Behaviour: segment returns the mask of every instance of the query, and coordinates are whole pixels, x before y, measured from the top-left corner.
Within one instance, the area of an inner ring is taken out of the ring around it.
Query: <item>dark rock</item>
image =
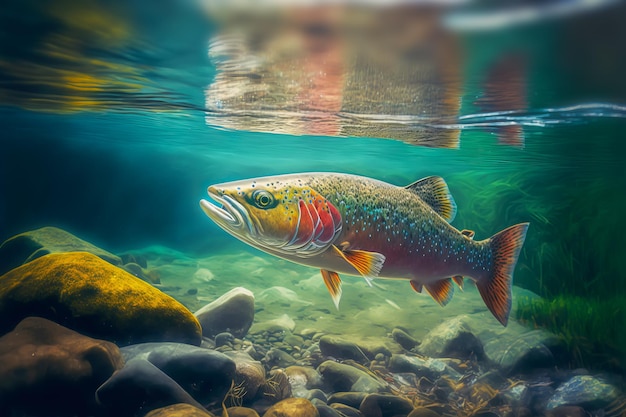
[[[123,366],[123,359],[116,345],[109,342],[86,337],[43,318],[31,317],[22,320],[14,330],[0,338],[0,415],[12,415],[8,409],[45,414],[83,415],[92,412],[95,406],[94,395],[97,388],[118,369]]]
[[[6,332],[24,317],[33,316],[44,317],[89,336],[112,341],[119,345],[155,341],[173,341],[199,345],[201,338],[200,325],[192,314],[179,302],[143,281],[92,254],[84,252],[71,252],[45,255],[15,269],[0,277],[0,333]]]
[[[239,388],[240,396],[237,400],[245,404],[256,397],[259,390],[265,383],[265,370],[263,366],[260,362],[256,361],[246,353],[238,351],[223,352],[234,361],[236,366],[234,385]]]
[[[308,391],[307,390],[306,395],[306,396],[302,397],[305,398],[311,401],[316,400],[322,401],[323,403],[327,403],[328,399],[326,395],[322,390],[318,389],[312,389]],[[299,396],[294,394],[295,398]],[[292,385],[292,389],[293,391],[293,387]]]
[[[369,394],[363,400],[359,408],[364,417],[382,417],[405,416],[413,410],[413,406],[411,402],[406,399],[393,395],[373,394]]]
[[[263,416],[264,417],[319,417],[319,413],[314,405],[310,401],[303,398],[288,398],[277,403],[267,410]]]
[[[147,260],[146,256],[145,255],[129,253],[124,253],[119,255],[123,264],[127,264],[132,263],[139,265],[140,267],[144,269],[148,267]]]
[[[389,362],[389,371],[396,373],[414,373],[418,378],[423,377],[433,380],[445,375],[455,379],[461,378],[461,374],[446,364],[443,360],[431,358],[425,358],[417,356],[411,356],[399,354],[392,356]]]
[[[560,406],[550,410],[545,413],[545,417],[588,417],[591,415],[582,408],[577,406]]]
[[[245,407],[230,407],[228,408],[227,409],[228,417],[259,417],[259,414],[253,409]]]
[[[398,328],[394,328],[391,333],[394,340],[406,350],[411,350],[416,346],[420,343],[412,337],[406,332],[403,330]]]
[[[269,372],[269,377],[259,390],[261,394],[260,396],[272,404],[287,398],[292,397],[292,393],[291,386],[285,373],[285,372],[279,369],[274,369]]]
[[[229,390],[235,375],[236,366],[233,360],[221,353],[203,348],[179,343],[148,343],[128,346],[120,349],[126,360],[137,358],[146,359],[175,381],[196,400],[205,406],[219,404],[223,401],[226,394]]]
[[[189,289],[188,289],[186,293],[188,294],[186,295],[194,295],[198,294],[198,289],[196,288],[191,288]]]
[[[218,334],[215,336],[215,347],[230,346],[231,348],[235,340],[234,336],[231,333],[227,332],[223,332]]]
[[[523,334],[518,337],[513,339],[504,337],[492,339],[486,343],[484,347],[486,355],[490,360],[502,368],[503,371],[512,374],[524,371],[529,369],[546,368],[553,366],[557,361],[554,354],[559,355],[563,348],[563,343],[557,336],[542,330],[535,330]]]
[[[462,359],[466,359],[474,357],[481,361],[485,356],[482,343],[479,338],[475,335],[467,322],[466,316],[462,315],[444,322],[429,332],[424,338],[418,349],[420,353],[430,357],[449,357]]]
[[[367,393],[361,392],[337,392],[328,397],[328,404],[340,403],[354,408],[358,409],[364,398],[366,397]]]
[[[322,376],[325,383],[333,389],[331,390],[336,392],[345,391],[354,391],[370,393],[384,391],[388,388],[385,383],[369,374],[352,366],[331,361],[325,361],[317,369]]]
[[[319,401],[320,402],[313,402],[314,405],[318,411],[320,417],[344,417],[341,413],[337,411],[333,408]]]
[[[199,409],[191,405],[182,403],[183,404],[176,404],[153,410],[144,416],[146,417],[214,417],[214,415],[207,411]]]
[[[61,229],[53,227],[45,227],[19,234],[8,239],[0,245],[0,275],[4,274],[12,269],[45,255],[52,253],[79,252],[89,252],[114,265],[119,265],[123,262],[119,257],[95,246]]]
[[[362,364],[369,364],[369,359],[365,354],[356,344],[333,335],[325,335],[319,339],[319,347],[323,355],[328,357],[332,357],[340,359],[351,359]]]
[[[438,413],[428,408],[424,407],[417,407],[406,416],[409,417],[440,417],[442,416]]]
[[[363,417],[363,414],[356,408],[340,403],[334,403],[330,406],[335,410],[342,414],[342,416],[349,417]]]
[[[242,287],[238,287],[231,290],[214,301],[198,310],[195,314],[202,327],[203,336],[212,338],[216,335],[223,332],[229,332],[238,338],[242,338],[246,335],[254,320],[254,297],[253,293]]]
[[[569,405],[574,405],[589,409],[595,409],[605,407],[618,398],[620,394],[619,390],[614,386],[600,379],[590,375],[578,375],[573,377],[557,388],[554,394],[548,402],[547,408],[552,409],[560,406]]]
[[[204,407],[194,399],[170,377],[146,360],[142,359],[132,359],[124,367],[105,382],[96,392],[96,400],[109,415],[130,416],[142,416],[151,411],[160,408],[180,403],[185,403],[204,411]]]

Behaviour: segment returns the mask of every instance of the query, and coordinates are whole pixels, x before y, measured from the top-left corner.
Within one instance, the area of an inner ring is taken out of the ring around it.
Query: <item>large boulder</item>
[[[95,406],[94,396],[97,388],[118,369],[123,366],[123,359],[117,346],[110,342],[89,338],[43,318],[29,317],[20,322],[14,330],[0,338],[0,415],[13,415],[7,410],[11,410],[42,415],[54,414],[71,415],[82,415],[91,414]]]
[[[124,345],[152,341],[172,341],[198,345],[202,342],[200,325],[190,311],[177,301],[154,287],[92,254],[84,252],[73,252],[46,255],[14,269],[0,277],[0,334],[9,330],[24,317],[36,315],[50,319],[89,336],[112,341],[119,345]]]
[[[106,411],[106,415],[115,416],[127,416],[140,417],[153,410],[172,405],[182,403],[188,404],[200,410],[205,410],[203,406],[195,400],[171,378],[145,359],[132,359],[120,370],[114,374],[96,390],[96,399],[99,405]]]
[[[200,323],[202,328],[203,336],[211,338],[222,332],[228,332],[238,338],[242,338],[246,335],[254,320],[254,296],[252,292],[242,287],[237,287],[226,293],[214,301],[194,313]]]
[[[93,254],[114,265],[120,265],[122,262],[121,258],[75,236],[61,229],[54,227],[45,227],[38,229],[22,233],[9,238],[0,245],[0,275],[16,267],[50,253],[79,252],[88,252]]]

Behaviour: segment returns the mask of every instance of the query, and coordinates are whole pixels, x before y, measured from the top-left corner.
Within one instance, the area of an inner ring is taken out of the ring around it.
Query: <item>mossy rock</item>
[[[191,312],[176,300],[138,278],[90,253],[82,252],[71,252],[46,255],[14,269],[0,277],[0,330],[0,334],[6,333],[25,317],[30,316],[44,317],[91,337],[112,341],[119,345],[147,342],[160,342],[169,341],[201,345],[201,327]]]
[[[52,253],[76,252],[78,251],[91,253],[114,265],[120,265],[122,262],[119,257],[77,237],[61,229],[54,227],[44,227],[39,229],[22,233],[9,238],[0,245],[0,274],[4,274],[10,270],[47,254]]]

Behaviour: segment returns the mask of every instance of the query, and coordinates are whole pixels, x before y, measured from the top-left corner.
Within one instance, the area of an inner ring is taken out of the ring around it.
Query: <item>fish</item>
[[[286,260],[318,269],[337,309],[342,293],[340,274],[360,276],[371,286],[374,279],[408,280],[413,290],[420,293],[424,290],[443,307],[452,299],[455,283],[463,290],[464,277],[473,281],[488,309],[503,326],[507,325],[511,308],[513,273],[530,223],[521,223],[507,228],[484,240],[474,240],[474,231],[459,230],[450,224],[455,218],[457,206],[444,179],[438,176],[429,176],[405,186],[398,186],[368,177],[336,172],[310,172],[261,177],[211,185],[207,191],[212,202],[202,198],[199,206],[215,224],[236,238],[257,249]]]

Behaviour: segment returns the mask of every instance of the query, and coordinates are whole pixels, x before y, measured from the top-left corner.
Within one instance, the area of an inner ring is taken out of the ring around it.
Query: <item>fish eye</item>
[[[251,202],[257,207],[263,209],[267,209],[276,206],[277,202],[272,193],[261,189],[259,189],[254,191],[251,195]]]

